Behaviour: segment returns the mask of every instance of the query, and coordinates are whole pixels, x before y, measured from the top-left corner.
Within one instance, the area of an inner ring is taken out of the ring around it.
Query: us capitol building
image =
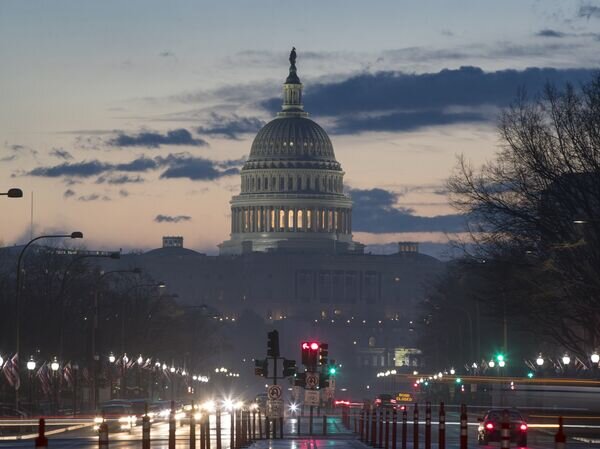
[[[412,367],[419,363],[419,351],[414,348],[414,327],[427,287],[444,269],[445,264],[435,258],[419,253],[417,243],[400,242],[396,254],[372,255],[364,252],[364,246],[352,239],[352,201],[343,191],[343,172],[328,134],[304,112],[302,97],[303,86],[297,74],[295,50],[291,52],[288,76],[283,85],[283,103],[281,112],[258,132],[253,142],[249,157],[241,171],[241,192],[231,199],[231,237],[219,245],[219,256],[210,256],[184,248],[182,236],[163,237],[163,247],[140,254],[126,255],[118,262],[122,268],[139,267],[154,278],[166,281],[169,293],[185,304],[205,307],[221,320],[235,322],[248,313],[260,317],[267,325],[291,333],[289,341],[310,337],[338,343],[331,348],[357,368],[369,370],[393,367]],[[348,342],[348,331],[356,339]]]
[[[254,251],[263,252],[283,250],[330,253],[362,252],[363,246],[352,241],[352,204],[350,199],[343,191],[343,171],[335,156],[333,146],[327,133],[316,123],[310,119],[302,104],[302,84],[297,74],[295,50],[291,53],[289,74],[283,86],[283,106],[277,117],[262,128],[254,139],[249,157],[241,171],[241,193],[231,200],[231,239],[222,243],[219,250],[222,255],[237,255]]]

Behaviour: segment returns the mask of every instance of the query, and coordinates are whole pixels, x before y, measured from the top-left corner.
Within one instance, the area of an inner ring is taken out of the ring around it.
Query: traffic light
[[[329,375],[335,375],[337,371],[337,369],[335,365],[331,365],[330,367],[329,365],[328,371]]]
[[[319,349],[319,364],[323,366],[327,365],[328,363],[328,344],[326,343],[321,343]]]
[[[496,359],[498,362],[502,362],[506,359],[504,359],[504,355],[500,353],[496,355]]]
[[[319,378],[319,387],[320,389],[329,387],[330,383],[329,378],[329,374],[325,373],[320,373]]]
[[[255,375],[266,377],[268,376],[268,361],[267,359],[257,360],[259,359],[255,360]]]
[[[294,360],[290,360],[284,359],[283,362],[283,377],[288,377],[293,376],[296,372],[296,361]]]
[[[527,373],[527,377],[530,378],[530,379],[534,377],[534,373],[530,371],[530,372]]]
[[[462,379],[459,377],[457,377],[455,381],[457,384],[461,384],[462,383]]]
[[[305,388],[306,384],[306,373],[297,373],[297,374],[294,379],[294,386]]]
[[[320,346],[318,342],[302,342],[301,349],[302,347],[302,362],[305,366],[311,370],[315,370],[317,363],[319,351]]]
[[[268,333],[268,338],[267,347],[268,345],[267,356],[275,358],[279,357],[280,353],[279,348],[279,338],[277,329]]]

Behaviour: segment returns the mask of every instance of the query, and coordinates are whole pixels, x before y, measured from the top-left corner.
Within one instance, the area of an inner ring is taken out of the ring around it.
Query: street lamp
[[[544,357],[543,359],[541,352],[536,359],[536,363],[540,368],[544,363]]]
[[[137,364],[141,366],[142,365],[144,360],[141,354],[140,354],[138,358],[137,359]]]
[[[20,349],[20,305],[21,283],[22,260],[25,252],[31,244],[38,240],[48,238],[64,238],[79,239],[83,238],[83,233],[79,231],[75,231],[69,234],[62,234],[44,235],[31,239],[20,251],[17,263],[16,284],[15,307],[16,344],[16,353],[18,357]],[[17,388],[15,391],[15,407],[18,411],[19,405],[19,392]]]
[[[569,365],[571,361],[571,360],[568,354],[566,352],[562,358],[562,361],[564,365]]]
[[[0,196],[6,196],[9,198],[21,198],[23,197],[23,193],[21,189],[17,188],[10,188],[7,192],[1,193],[0,192]]]
[[[600,362],[600,356],[595,350],[594,353],[591,354],[590,358],[592,362],[592,363],[597,364]],[[0,363],[1,365],[1,361]]]
[[[51,361],[50,367],[53,373],[54,393],[55,413],[57,413],[59,408],[58,401],[58,386],[57,373],[60,367],[60,365],[57,359],[57,357],[54,357],[52,363]]]
[[[97,387],[97,369],[96,362],[99,358],[96,353],[96,333],[98,325],[98,301],[100,284],[103,278],[111,274],[126,273],[139,275],[142,271],[138,268],[133,269],[121,270],[113,270],[102,273],[96,281],[94,289],[94,301],[93,305],[94,313],[92,324],[91,352],[92,358],[92,399],[93,409],[95,412],[97,405],[97,400],[98,394],[96,389]]]
[[[33,375],[33,371],[34,371],[36,367],[36,363],[32,355],[26,365],[27,369],[28,369],[29,387],[29,401],[32,415],[34,414],[33,389],[33,381],[32,379]]]
[[[495,363],[494,360],[490,360],[488,364],[488,365],[490,368],[494,368],[495,367]]]
[[[116,360],[116,359],[115,355],[111,352],[109,356],[108,355],[108,359],[111,364],[115,362]]]
[[[498,363],[499,367],[501,368],[505,367],[506,363],[504,360],[500,360]]]

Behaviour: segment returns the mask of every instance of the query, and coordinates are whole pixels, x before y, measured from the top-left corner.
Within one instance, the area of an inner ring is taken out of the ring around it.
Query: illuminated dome
[[[332,143],[327,134],[317,123],[304,116],[284,115],[273,120],[264,126],[258,133],[253,142],[249,158],[244,169],[263,167],[268,165],[276,167],[282,162],[286,164],[295,163],[299,166],[326,168],[336,170],[342,170],[335,157]]]
[[[302,105],[302,85],[296,71],[294,49],[290,57],[290,67],[289,74],[283,86],[283,100],[282,111],[259,131],[252,144],[249,157],[241,171],[241,192],[231,199],[231,239],[220,244],[220,254],[240,254],[246,252],[287,250],[307,252],[351,252],[362,251],[362,245],[352,242],[351,225],[352,201],[343,191],[343,171],[335,156],[331,140],[323,128],[309,118]]]

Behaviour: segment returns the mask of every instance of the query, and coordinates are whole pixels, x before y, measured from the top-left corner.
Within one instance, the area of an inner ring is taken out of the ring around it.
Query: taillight
[[[494,428],[494,427],[493,423],[489,422],[485,425],[485,428],[488,430],[493,430]]]
[[[527,429],[527,424],[524,424],[524,423],[520,425],[520,430],[522,431],[526,431]]]

